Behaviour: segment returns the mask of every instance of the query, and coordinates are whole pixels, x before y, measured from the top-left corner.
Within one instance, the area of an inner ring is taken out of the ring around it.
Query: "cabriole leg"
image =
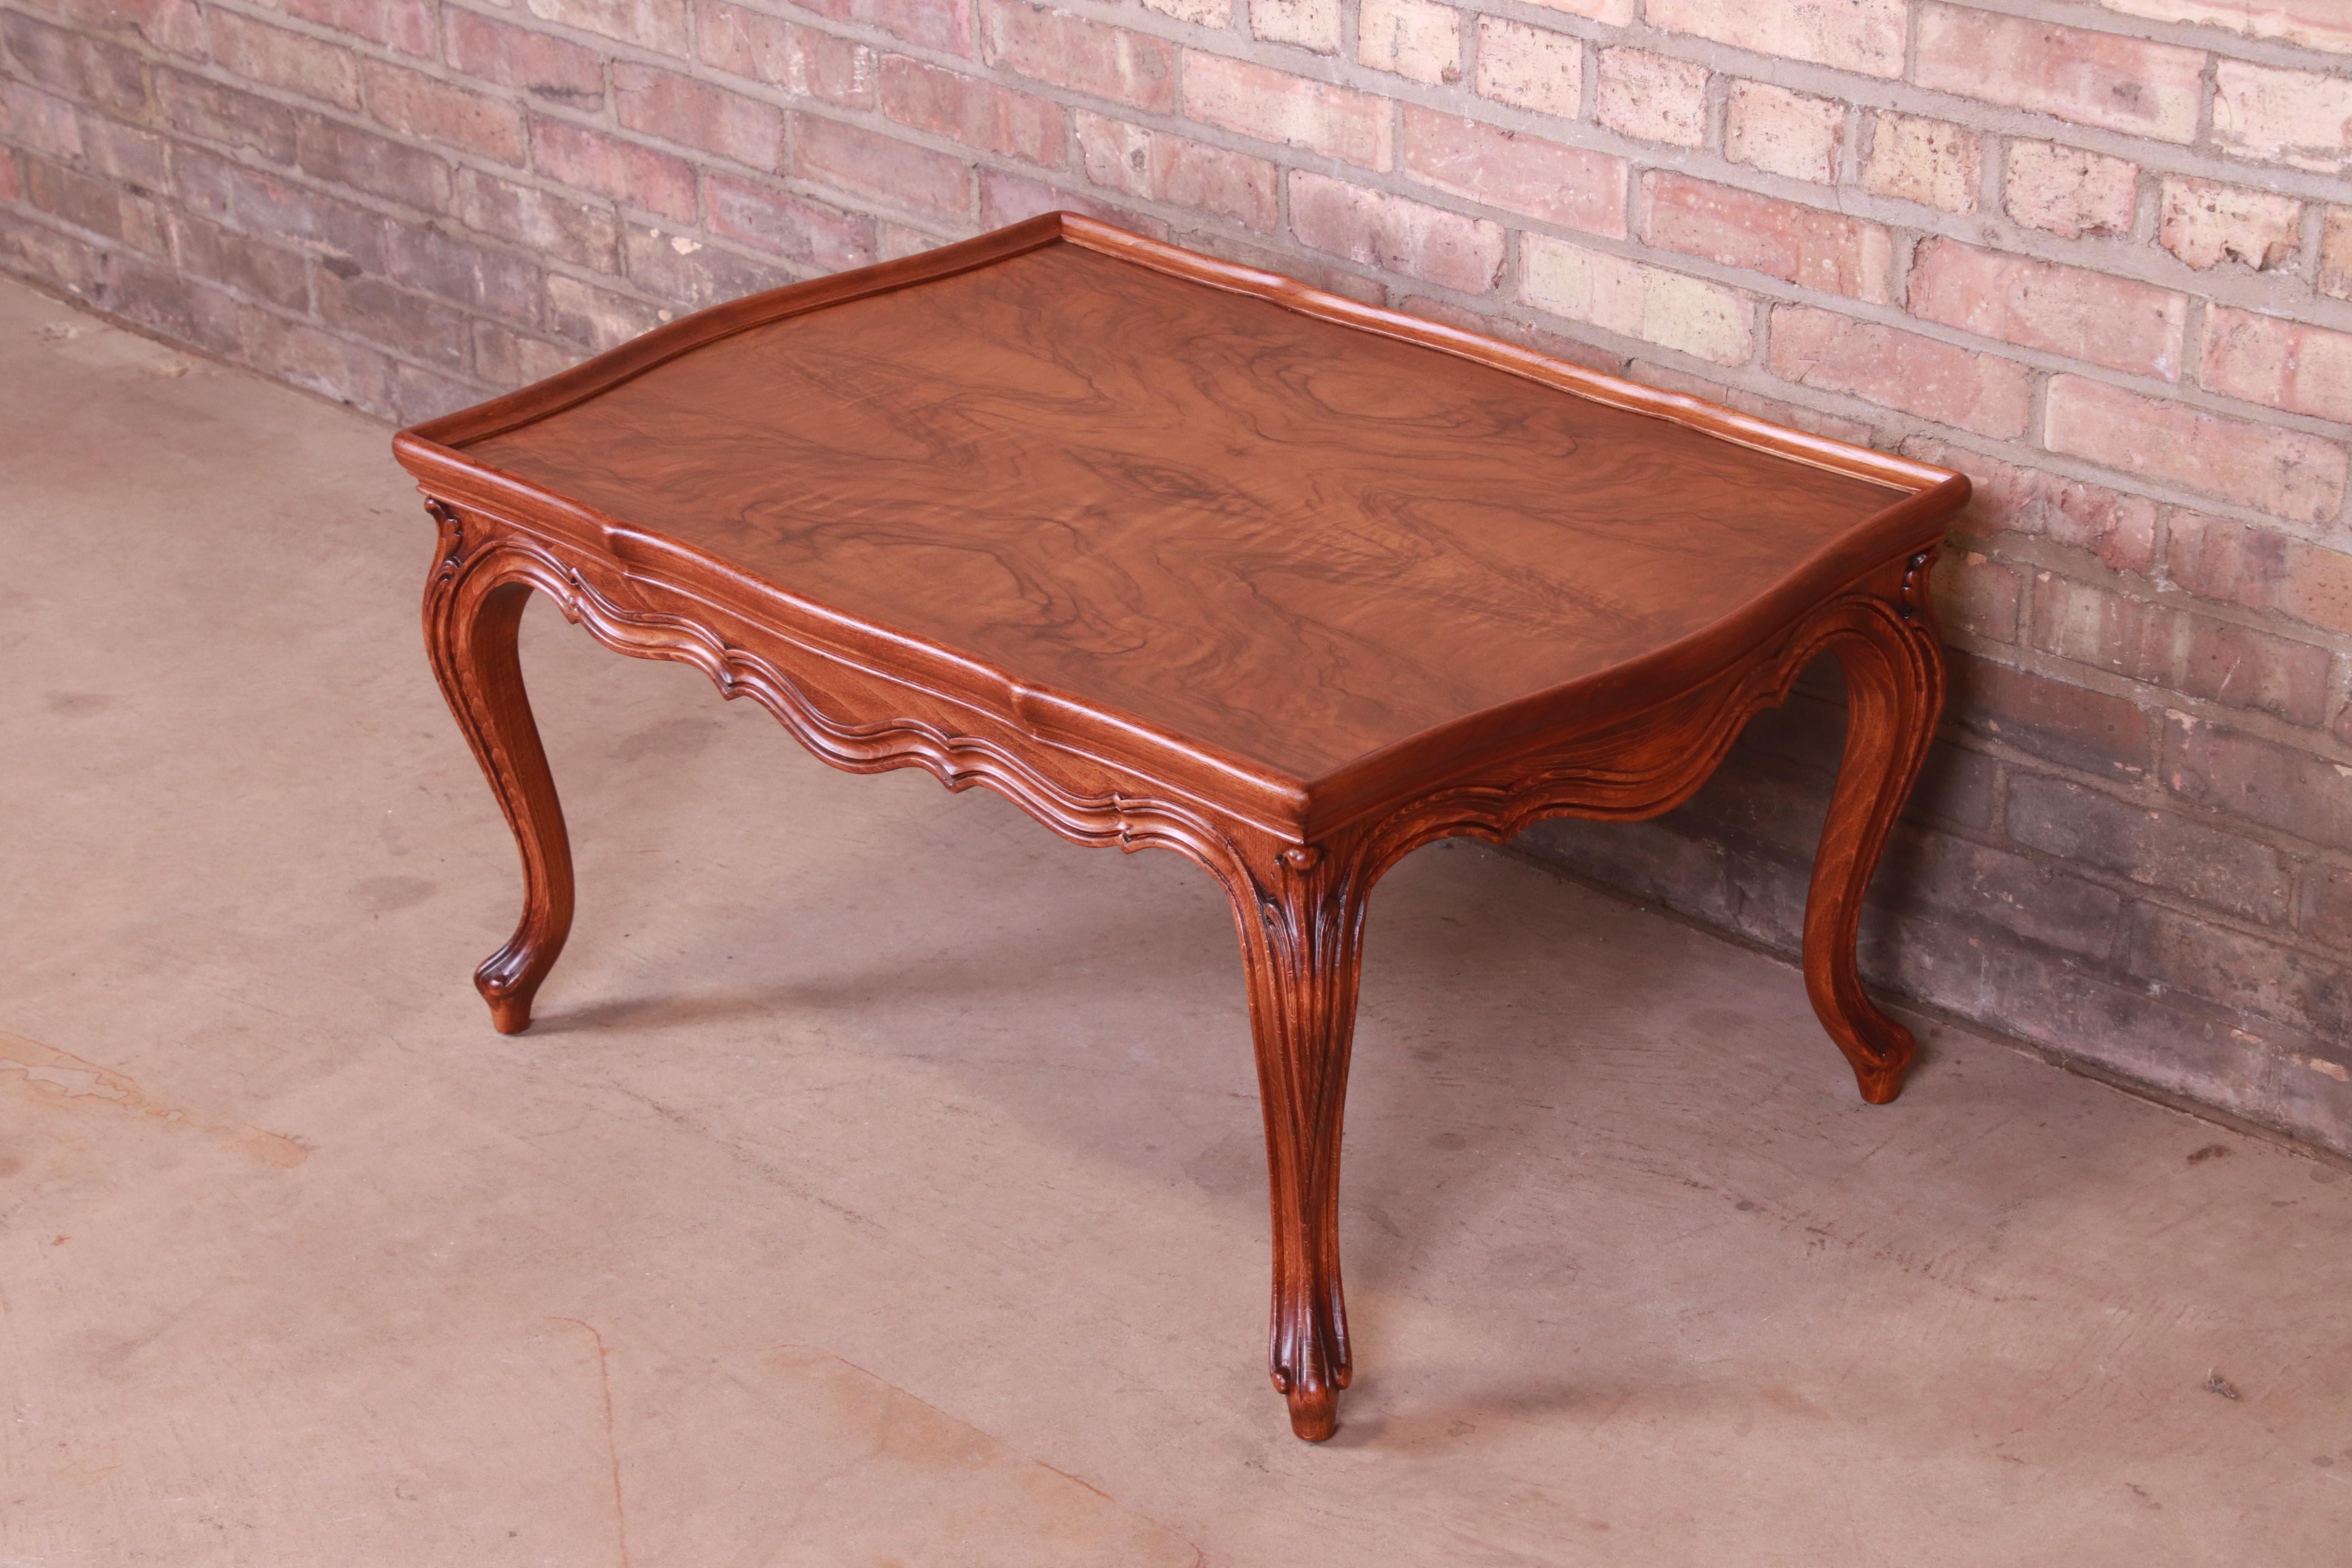
[[[1351,1366],[1341,1288],[1337,1209],[1344,1100],[1359,984],[1364,887],[1357,867],[1335,863],[1308,847],[1291,849],[1269,867],[1252,868],[1231,881],[1244,954],[1268,1153],[1274,1260],[1270,1370],[1276,1387],[1286,1396],[1294,1433],[1308,1442],[1328,1438],[1336,1428],[1337,1396],[1349,1381]]]
[[[436,678],[516,836],[524,870],[525,900],[521,920],[509,942],[481,964],[475,977],[499,1032],[513,1034],[529,1027],[532,998],[562,949],[573,913],[572,868],[561,806],[523,684],[518,652],[518,626],[531,590],[525,583],[498,580],[493,572],[477,569],[482,557],[467,549],[464,522],[454,510],[436,503],[429,508],[441,525],[443,548],[424,606],[425,639]]]
[[[1944,680],[1940,644],[1926,604],[1926,575],[1931,559],[1924,553],[1908,563],[1898,595],[1863,601],[1833,642],[1847,677],[1848,726],[1839,774],[1813,868],[1806,912],[1802,962],[1808,991],[1818,1017],[1853,1067],[1864,1100],[1880,1105],[1896,1098],[1916,1045],[1908,1030],[1879,1011],[1862,990],[1855,947],[1863,901],[1891,830],[1924,763],[1941,709]]]

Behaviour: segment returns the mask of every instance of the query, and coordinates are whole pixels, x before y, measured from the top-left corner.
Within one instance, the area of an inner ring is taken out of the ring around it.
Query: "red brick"
[[[2297,925],[2307,940],[2340,950],[2352,950],[2352,868],[2314,866],[2306,878],[2303,910]]]
[[[79,160],[83,151],[79,117],[73,105],[29,83],[0,79],[0,135],[22,147],[65,161]]]
[[[2352,847],[2352,774],[2342,764],[2229,727],[2175,711],[2167,718],[2161,773],[2167,787],[2194,805],[2229,812],[2245,820],[2309,841],[2336,847]]]
[[[170,218],[173,260],[183,272],[224,285],[240,294],[304,314],[310,310],[310,270],[302,255],[268,240],[241,234],[184,212]]]
[[[2352,208],[2335,206],[2328,209],[2323,230],[2320,260],[2316,287],[2323,293],[2340,299],[2352,299]]]
[[[2095,0],[2108,11],[2154,20],[2217,26],[2242,37],[2257,39],[2278,39],[2321,50],[2352,54],[2352,16],[2339,0]]]
[[[264,310],[248,308],[240,313],[241,360],[275,377],[386,418],[392,414],[392,363],[380,351]]]
[[[2090,125],[2185,145],[2195,136],[2206,56],[2199,50],[1949,5],[1928,1],[1917,9],[1916,80],[1918,85]]]
[[[873,51],[852,41],[803,26],[793,30],[788,76],[784,85],[793,93],[814,97],[847,107],[871,108],[876,100],[876,69]]]
[[[125,237],[124,195],[116,184],[40,157],[20,154],[21,177],[26,195],[34,206],[76,226],[118,241]]]
[[[598,108],[604,99],[604,62],[594,51],[549,35],[498,22],[467,10],[452,7],[446,11],[448,64],[457,71],[496,84],[515,87],[554,102],[583,109]]]
[[[1337,53],[1341,38],[1341,0],[1246,0],[1250,33],[1255,38],[1274,43],[1288,44],[1326,54]]]
[[[1288,145],[1376,170],[1390,169],[1393,156],[1391,100],[1219,56],[1186,51],[1184,68],[1186,116],[1265,142]]]
[[[1063,108],[1055,102],[898,56],[883,58],[879,74],[879,101],[887,118],[933,134],[1049,168],[1059,168],[1067,157]]]
[[[1640,233],[1647,244],[1763,273],[1787,281],[1875,303],[1885,301],[1892,247],[1889,233],[1878,225],[1662,171],[1643,174],[1643,211]]]
[[[2270,712],[2296,724],[2315,725],[2323,719],[2331,657],[2325,648],[2273,637],[2044,573],[2037,574],[2031,632],[2032,645],[2042,651],[2174,691],[2230,706]]]
[[[1860,446],[1876,445],[1876,430],[1871,424],[1727,386],[1669,366],[1637,362],[1621,372],[1631,379],[1758,416],[1768,420]]]
[[[907,42],[970,58],[974,53],[971,0],[808,0],[803,8],[833,20],[877,28]]]
[[[2352,634],[2352,555],[2275,531],[2176,509],[2168,526],[2167,573],[2174,584],[2198,595],[2257,610],[2273,611],[2305,624],[2340,634]]]
[[[1918,460],[1963,471],[1971,478],[1975,491],[1959,526],[1963,531],[1977,535],[2011,531],[2047,537],[2062,544],[2086,551],[2115,570],[2147,574],[2153,568],[2156,504],[2147,499],[2073,480],[2042,469],[2013,465],[1956,447],[1929,437],[1916,437],[1903,441],[1901,452]]]
[[[1746,363],[1753,353],[1755,302],[1751,297],[1701,279],[1530,233],[1521,242],[1520,294],[1528,303],[1554,315],[1726,364]]]
[[[320,318],[331,327],[402,354],[453,370],[462,370],[469,362],[470,329],[465,313],[445,303],[399,289],[384,279],[367,273],[346,279],[322,272],[318,281],[317,297]]]
[[[400,225],[393,229],[389,275],[402,285],[446,299],[478,311],[486,311],[527,324],[536,322],[541,294],[540,273],[533,262],[508,252],[486,247],[425,226]]]
[[[2251,1023],[2268,1018],[2328,1038],[2341,1038],[2352,1024],[2352,979],[2340,964],[2315,961],[2264,937],[2240,932],[2192,916],[2146,904],[2136,907],[2124,947],[2128,968],[2167,990],[2206,998]]]
[[[323,264],[382,272],[390,264],[390,220],[344,201],[184,147],[173,157],[174,189],[189,210],[220,220],[249,234],[263,234],[314,244],[329,253]]]
[[[362,107],[357,54],[347,48],[281,28],[267,26],[228,12],[214,10],[207,15],[211,54],[217,64],[236,76],[352,110]]]
[[[1953,659],[1946,719],[1958,726],[2057,763],[2110,778],[2136,778],[2145,774],[2150,762],[2151,738],[2148,715],[2130,701],[1963,654]]]
[[[132,195],[155,195],[169,185],[168,142],[152,133],[99,115],[89,115],[82,127],[84,166],[90,172],[121,183]]]
[[[1078,212],[1158,238],[1169,237],[1168,226],[1153,218],[1038,181],[984,166],[979,172],[981,226],[983,229],[998,227],[1047,212],[1064,210]],[[1302,269],[1302,264],[1293,264],[1293,275]]]
[[[236,353],[240,344],[242,307],[230,296],[164,266],[152,263],[119,250],[110,259],[104,301],[109,310],[163,336],[226,356]]]
[[[551,377],[578,362],[580,355],[575,348],[556,345],[485,320],[473,322],[473,373],[497,389],[509,390]]]
[[[273,100],[168,68],[160,68],[153,73],[156,100],[163,121],[180,133],[247,148],[270,163],[290,164],[295,155],[294,111]]]
[[[1405,171],[1418,180],[1449,193],[1547,222],[1612,237],[1625,237],[1626,163],[1622,159],[1587,149],[1570,147],[1408,104],[1403,109],[1402,162]]]
[[[0,202],[16,202],[23,198],[23,184],[16,155],[11,148],[0,147]]]
[[[987,64],[1079,93],[1164,113],[1175,106],[1176,49],[1168,42],[1016,0],[982,0],[979,19],[983,58]]]
[[[872,219],[855,217],[776,190],[754,185],[714,174],[705,183],[711,230],[824,271],[837,271],[868,264],[877,258]]]
[[[1496,225],[1305,171],[1294,171],[1290,176],[1290,218],[1294,237],[1309,247],[1474,294],[1491,289],[1499,278],[1505,253],[1504,231]]]
[[[878,225],[877,242],[880,259],[892,260],[923,253],[938,247],[943,241],[936,237],[893,223],[885,222]]]
[[[1794,5],[1780,0],[1760,4],[1728,3],[1725,0],[1648,0],[1644,18],[1653,27],[1695,35],[1756,52],[1815,62],[1881,78],[1899,77],[1903,68],[1906,0],[1843,0],[1833,5]]]
[[[697,57],[701,62],[739,76],[772,83],[785,82],[789,74],[792,28],[783,19],[719,0],[694,0]]]
[[[2006,937],[2020,938],[2095,960],[2111,952],[2124,901],[2116,892],[2053,868],[2046,860],[1941,833],[1900,827],[1890,842],[1882,883],[1890,902],[1906,914],[1923,906],[1947,910],[1997,929]]]
[[[167,261],[171,252],[170,223],[171,210],[161,200],[123,190],[119,203],[125,247]],[[218,350],[218,343],[205,345]]]
[[[2207,388],[2223,395],[2341,423],[2352,422],[2352,335],[2273,317],[2218,306],[2209,308],[2206,324],[2206,346],[2200,378]]]
[[[529,0],[529,14],[539,19],[610,37],[681,60],[688,57],[689,8],[678,0]]]
[[[1768,363],[1775,374],[1804,384],[1853,395],[1927,418],[2001,439],[2013,439],[2024,435],[2029,416],[2031,378],[2021,365],[1880,325],[1801,306],[1781,306],[1773,310]]]
[[[287,15],[345,32],[408,55],[429,58],[438,52],[433,7],[424,0],[281,0]]]
[[[1075,117],[1081,159],[1089,181],[1135,196],[1197,210],[1262,233],[1271,233],[1278,221],[1278,169],[1267,161],[1079,110]]]
[[[2023,582],[2021,572],[1976,551],[1951,549],[1942,554],[1930,582],[1937,617],[1944,631],[2006,644],[2016,642]]]
[[[19,177],[26,199],[36,208],[79,227],[117,241],[124,238],[123,194],[115,184],[41,157],[21,153],[18,156]]]
[[[409,425],[438,417],[482,400],[486,389],[469,378],[444,375],[406,363],[395,363],[393,367],[393,416],[399,424]]]
[[[784,115],[775,106],[663,69],[617,62],[611,70],[616,116],[622,127],[657,136],[720,155],[758,170],[775,172],[783,163]]]
[[[418,149],[362,131],[308,110],[297,116],[297,163],[303,171],[328,184],[343,185],[431,212],[446,210],[449,186],[449,167],[442,159]]]
[[[1931,745],[1905,814],[1915,821],[1937,819],[1983,831],[1990,827],[2003,764],[1990,757],[1939,741]]]
[[[2337,446],[2301,433],[2229,419],[2071,376],[2053,379],[2047,395],[2047,446],[2120,470],[2220,497],[2256,510],[2308,522],[2334,518],[2343,501],[2347,470],[2346,453]]]
[[[144,109],[148,93],[143,63],[131,51],[43,24],[17,12],[0,13],[0,40],[26,77],[49,89],[136,116]]]
[[[562,184],[674,219],[692,220],[697,211],[694,167],[679,158],[563,121],[534,117],[530,124],[534,169]]]
[[[1594,115],[1601,124],[1628,137],[1684,146],[1699,146],[1706,139],[1707,70],[1693,63],[1637,49],[1618,47],[1600,51]]]
[[[1956,213],[1974,210],[1982,169],[1981,141],[1974,132],[1943,121],[1910,115],[1881,113],[1873,118],[1871,148],[1863,171],[1863,188],[1872,193]]]
[[[74,26],[119,33],[131,31],[158,50],[201,59],[207,54],[208,41],[202,14],[194,0],[35,0],[58,19]]]
[[[1634,21],[1638,0],[1534,0],[1544,8],[1602,23],[1612,26],[1628,26]]]
[[[2341,170],[2352,154],[2352,80],[2340,74],[2275,68],[2224,58],[2216,68],[2213,129],[2216,143],[2234,155],[2327,174]]]
[[[2290,198],[2197,178],[2166,178],[2161,188],[2158,242],[2185,263],[2201,271],[2230,259],[2259,271],[2282,266],[2296,250],[2303,210],[2302,204]]]
[[[1233,0],[1142,0],[1147,8],[1184,22],[1222,30],[1228,26],[1232,19]]]
[[[612,213],[598,205],[582,204],[546,191],[470,169],[459,169],[456,177],[453,209],[465,226],[551,258],[610,273],[617,270],[619,225]]]
[[[795,281],[798,275],[782,262],[751,257],[719,246],[641,226],[630,226],[624,237],[624,271],[643,291],[687,310],[767,291]]]
[[[2003,202],[2008,215],[2014,222],[2071,238],[2127,234],[2133,226],[2137,199],[2137,166],[2126,161],[2046,142],[2016,141],[2010,145]]]
[[[1936,237],[1919,245],[1908,279],[1908,310],[1918,317],[2018,344],[2139,374],[2179,379],[2188,300],[2179,293],[2099,273],[1980,249]]]
[[[2147,810],[2075,784],[2021,773],[2010,780],[2005,825],[2011,838],[2026,847],[2148,885],[2162,888],[2249,919],[2275,922],[2288,911],[2289,870],[2284,857],[2269,846],[2200,826],[2179,812]]]
[[[961,216],[971,208],[967,167],[956,159],[851,126],[803,114],[793,116],[793,172],[801,178],[821,181],[877,197],[891,205]]]
[[[1411,295],[1394,303],[1401,311],[1475,333],[1528,346],[1552,358],[1616,376],[1625,376],[1627,366],[1623,357],[1597,345],[1520,324],[1506,317],[1494,317],[1479,310],[1424,295]],[[1370,302],[1381,302],[1377,296]]]
[[[874,52],[852,40],[814,29],[788,26],[779,19],[719,0],[699,0],[698,10],[698,47],[703,62],[734,74],[784,86],[793,93],[812,96],[846,107],[871,108],[876,102]]]
[[[549,273],[545,281],[545,318],[548,328],[558,336],[596,352],[614,347],[659,325],[666,314],[654,305],[625,294],[558,273]]]
[[[1221,233],[1183,236],[1181,241],[1234,262],[1286,276],[1324,291],[1375,305],[1386,304],[1391,297],[1385,287],[1339,265],[1326,264],[1319,258],[1293,247],[1277,250]]]
[[[1431,0],[1360,0],[1358,62],[1370,68],[1391,72],[1428,84],[1447,84],[1462,79],[1461,14],[1452,6]]]
[[[102,294],[108,259],[97,247],[16,211],[0,208],[0,257],[14,264],[7,269],[41,277],[67,292],[87,299]]]
[[[1844,106],[1836,100],[1801,95],[1769,83],[1733,81],[1727,100],[1724,154],[1728,161],[1821,184],[1836,180],[1844,132]]]
[[[1481,97],[1568,119],[1576,118],[1581,106],[1582,43],[1570,36],[1499,17],[1486,16],[1478,17],[1475,89]]]
[[[402,133],[508,163],[522,163],[526,153],[520,112],[509,105],[404,68],[372,59],[363,62],[363,79],[371,117]]]

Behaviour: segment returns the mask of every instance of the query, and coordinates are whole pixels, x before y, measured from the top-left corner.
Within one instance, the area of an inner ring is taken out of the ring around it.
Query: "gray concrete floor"
[[[1788,968],[1475,847],[1424,851],[1375,900],[1351,1107],[1344,1223],[1361,1373],[1329,1446],[1295,1443],[1264,1373],[1266,1217],[1237,952],[1210,881],[1174,857],[1078,851],[982,793],[831,773],[687,668],[618,659],[537,606],[525,650],[579,847],[583,913],[530,1035],[495,1036],[467,979],[517,910],[513,848],[427,672],[415,620],[431,535],[378,425],[0,285],[0,1564],[2340,1564],[2352,1548],[2352,1184],[2339,1168],[2143,1103],[1984,1040],[1940,1031],[1897,1105],[1864,1108]]]

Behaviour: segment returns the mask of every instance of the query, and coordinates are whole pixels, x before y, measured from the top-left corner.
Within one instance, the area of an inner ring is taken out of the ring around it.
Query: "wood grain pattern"
[[[818,757],[855,772],[920,765],[953,790],[985,784],[1076,843],[1174,848],[1210,869],[1230,895],[1243,949],[1267,1140],[1275,1269],[1269,1367],[1301,1437],[1328,1437],[1350,1373],[1336,1225],[1341,1125],[1366,899],[1384,870],[1419,845],[1454,834],[1504,839],[1546,816],[1643,818],[1699,788],[1756,710],[1781,700],[1808,660],[1832,650],[1847,664],[1853,717],[1809,900],[1804,959],[1810,998],[1871,1101],[1895,1098],[1913,1042],[1862,993],[1853,952],[1861,900],[1934,731],[1943,664],[1925,588],[1944,522],[1968,495],[1959,476],[1811,437],[1054,214],[934,253],[736,302],[665,328],[570,373],[396,437],[441,529],[424,616],[436,672],[516,833],[526,875],[523,920],[477,976],[500,1030],[520,1030],[569,929],[573,888],[562,816],[513,657],[516,616],[532,590],[617,651],[688,662],[767,707]]]
[[[1575,679],[1669,644],[1740,607],[1828,541],[1902,497],[1885,486],[1774,459],[1705,435],[1557,393],[1496,368],[1221,293],[1066,244],[742,333],[568,410],[468,447],[468,456],[740,564],[768,582],[1308,780],[1443,723]]]

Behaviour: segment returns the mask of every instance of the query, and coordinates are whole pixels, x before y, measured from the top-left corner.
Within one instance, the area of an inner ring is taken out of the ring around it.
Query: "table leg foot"
[[[1849,602],[1853,611],[1830,645],[1837,651],[1847,676],[1848,729],[1839,773],[1813,869],[1805,918],[1803,965],[1809,994],[1822,1023],[1851,1063],[1864,1100],[1880,1105],[1895,1100],[1916,1047],[1911,1032],[1875,1007],[1860,984],[1856,947],[1863,901],[1891,831],[1926,758],[1942,703],[1944,661],[1926,597],[1926,577],[1932,552],[1909,561],[1897,595]]]
[[[562,949],[573,913],[572,869],[562,809],[523,684],[517,642],[520,616],[531,591],[528,582],[502,577],[497,568],[499,552],[485,540],[467,538],[470,524],[452,509],[435,502],[429,508],[442,527],[442,552],[428,586],[423,611],[426,642],[437,680],[514,832],[525,875],[524,910],[512,937],[480,966],[474,977],[499,1033],[516,1034],[529,1027],[533,997]]]
[[[1329,1438],[1337,1429],[1338,1394],[1352,1379],[1345,1342],[1344,1309],[1337,1297],[1336,1266],[1328,1298],[1309,1286],[1286,1300],[1278,1288],[1270,1360],[1275,1387],[1286,1396],[1293,1432],[1304,1441],[1318,1442]]]
[[[1351,1369],[1340,1277],[1337,1210],[1343,1107],[1359,984],[1365,879],[1360,868],[1296,847],[1270,865],[1246,869],[1232,884],[1245,963],[1268,1153],[1274,1262],[1270,1373],[1288,1403],[1293,1430],[1303,1440],[1322,1441],[1336,1430],[1338,1392],[1349,1384]]]

